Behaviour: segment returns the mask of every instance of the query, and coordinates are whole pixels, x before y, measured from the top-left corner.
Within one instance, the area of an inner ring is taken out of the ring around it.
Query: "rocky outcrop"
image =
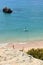
[[[3,7],[3,11],[4,13],[8,13],[8,14],[12,13],[12,10],[9,8],[5,7],[4,9]]]
[[[2,48],[4,49],[0,52],[0,65],[43,65],[43,61],[38,59],[33,58],[31,55],[27,55],[25,52],[14,49],[8,48],[10,49],[6,48],[8,49],[4,48],[6,49]],[[16,63],[18,64],[15,64]]]

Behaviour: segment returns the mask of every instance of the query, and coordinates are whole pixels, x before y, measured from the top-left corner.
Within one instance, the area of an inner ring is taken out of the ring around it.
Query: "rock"
[[[12,10],[9,8],[5,7],[4,9],[3,7],[3,11],[4,13],[8,13],[8,14],[12,13]]]
[[[24,51],[20,51],[16,49],[10,48],[3,48],[3,49],[0,53],[0,65],[43,65],[43,61],[35,58],[30,55],[27,55]]]

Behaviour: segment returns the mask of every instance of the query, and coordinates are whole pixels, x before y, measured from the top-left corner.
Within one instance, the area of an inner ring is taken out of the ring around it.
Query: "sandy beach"
[[[12,48],[14,45],[14,48],[19,50],[24,49],[25,51],[29,51],[28,50],[33,48],[37,49],[35,48],[43,48],[43,41],[29,41],[27,42],[18,42],[12,43],[8,43],[7,46],[8,47]]]
[[[27,42],[24,42],[24,45],[22,41],[22,44],[21,42],[17,43],[17,41],[15,45],[15,43],[9,43],[5,45],[0,46],[0,65],[35,65],[33,64],[38,65],[43,65],[43,61],[38,59],[36,59],[31,56],[26,54],[27,51],[32,48],[43,48],[43,41],[31,41]],[[23,52],[19,51],[23,49],[24,51]]]
[[[0,10],[0,65],[43,65],[43,0],[0,0],[0,5],[1,3]]]

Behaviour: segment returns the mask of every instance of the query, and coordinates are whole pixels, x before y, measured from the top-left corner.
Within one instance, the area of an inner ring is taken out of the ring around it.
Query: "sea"
[[[22,42],[27,41],[31,41],[34,40],[32,41],[37,40],[43,40],[43,0],[0,0],[0,42],[14,42],[18,41]],[[3,10],[4,6],[5,7],[11,8],[11,10],[14,11],[10,14],[4,13]]]

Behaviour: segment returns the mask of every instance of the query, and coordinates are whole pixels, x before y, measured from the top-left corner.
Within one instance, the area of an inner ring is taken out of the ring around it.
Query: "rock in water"
[[[8,14],[12,13],[12,10],[9,8],[5,7],[4,9],[3,7],[3,11],[4,13],[8,13]]]

